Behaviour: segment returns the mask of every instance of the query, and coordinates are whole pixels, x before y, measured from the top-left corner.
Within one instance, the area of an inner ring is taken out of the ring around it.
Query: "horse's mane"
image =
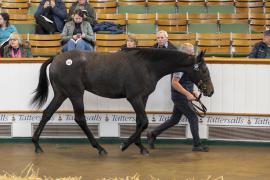
[[[165,49],[149,48],[126,48],[122,50],[122,52],[133,53],[142,57],[146,57],[148,59],[157,61],[158,59],[162,59],[167,58],[165,59],[176,58],[186,58],[190,56],[186,53],[172,49],[168,49],[164,48]]]

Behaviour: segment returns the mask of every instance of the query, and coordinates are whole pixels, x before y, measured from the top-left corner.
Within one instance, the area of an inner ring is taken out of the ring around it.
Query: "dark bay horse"
[[[163,49],[139,48],[133,48],[114,53],[106,53],[74,51],[70,51],[49,59],[42,64],[40,71],[39,81],[32,103],[36,104],[39,108],[46,102],[48,95],[48,79],[46,73],[46,68],[50,63],[49,74],[50,80],[54,93],[54,97],[48,106],[44,111],[40,123],[33,136],[32,140],[35,146],[35,152],[43,152],[39,144],[39,137],[44,127],[54,113],[61,105],[65,99],[69,98],[73,106],[76,122],[85,133],[93,147],[98,149],[100,155],[108,154],[104,148],[99,145],[87,125],[84,113],[83,95],[85,90],[93,93],[97,95],[109,98],[126,98],[131,104],[136,114],[136,131],[130,136],[128,140],[120,145],[123,152],[130,144],[135,143],[139,148],[141,153],[145,155],[150,154],[141,142],[141,133],[148,127],[148,121],[145,109],[148,97],[154,90],[158,81],[164,76],[171,73],[180,71],[188,73],[191,79],[206,96],[211,96],[214,91],[209,72],[204,60],[204,52],[201,52],[197,57],[173,50]]]

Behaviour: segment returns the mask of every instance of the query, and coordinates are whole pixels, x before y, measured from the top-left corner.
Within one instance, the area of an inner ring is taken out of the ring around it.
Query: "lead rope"
[[[205,117],[207,110],[207,109],[203,103],[202,103],[200,99],[201,99],[202,93],[200,93],[200,94],[197,98],[196,96],[196,100],[194,100],[200,104],[200,106],[197,105],[191,101],[191,103],[194,108],[193,108],[196,114],[200,117]]]

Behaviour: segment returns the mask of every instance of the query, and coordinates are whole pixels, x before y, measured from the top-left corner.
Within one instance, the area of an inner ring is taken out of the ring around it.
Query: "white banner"
[[[200,118],[199,122],[205,125],[234,126],[259,126],[270,127],[270,117],[254,116],[233,116],[213,115],[209,115],[202,118]],[[118,123],[136,123],[136,117],[135,113],[86,113],[85,116],[88,123],[99,123],[103,122]],[[0,123],[15,122],[39,122],[42,117],[42,113],[0,113]],[[59,123],[74,123],[74,113],[56,113],[50,118],[50,123],[56,122]],[[147,114],[149,123],[162,123],[170,118],[171,114]],[[178,124],[188,124],[187,119],[183,116]]]
[[[88,123],[94,123],[105,122],[122,123],[136,123],[136,117],[135,113],[85,113],[85,117]],[[1,113],[0,116],[0,123],[13,122],[38,122],[40,121],[42,117],[42,113]],[[68,123],[73,122],[75,117],[73,113],[56,113],[51,117],[50,122],[64,123]],[[147,114],[150,123],[161,123],[169,119],[171,115],[169,114]],[[187,122],[186,118],[184,117],[180,120],[180,124],[186,124]]]

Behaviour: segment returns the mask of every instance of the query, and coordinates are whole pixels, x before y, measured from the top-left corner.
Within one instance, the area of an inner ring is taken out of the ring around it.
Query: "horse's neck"
[[[168,74],[170,74],[176,72],[188,72],[192,71],[192,68],[195,60],[193,56],[190,56],[186,54],[180,54],[176,56],[174,55],[168,55],[160,56],[156,57],[156,61],[154,60],[151,61],[151,68],[155,75],[156,75],[157,79],[159,79]]]

